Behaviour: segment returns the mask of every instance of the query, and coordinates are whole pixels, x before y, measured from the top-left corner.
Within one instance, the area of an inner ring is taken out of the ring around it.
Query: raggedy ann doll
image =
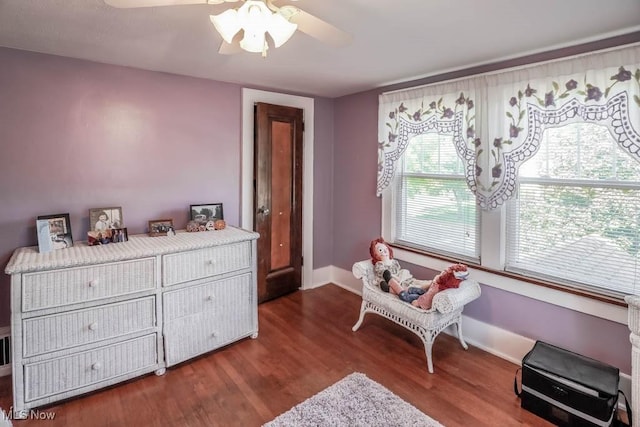
[[[370,247],[371,260],[374,266],[375,277],[382,290],[396,295],[403,301],[410,303],[418,299],[420,295],[424,294],[432,282],[428,280],[419,280],[414,278],[408,270],[402,268],[398,262],[393,257],[393,250],[381,237],[372,241]]]

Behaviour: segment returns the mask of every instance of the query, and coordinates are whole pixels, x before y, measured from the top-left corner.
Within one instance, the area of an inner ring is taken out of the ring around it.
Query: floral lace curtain
[[[475,192],[475,160],[474,141],[476,137],[476,92],[471,80],[455,84],[447,84],[379,95],[379,131],[377,195],[381,196],[382,192],[392,181],[397,160],[401,158],[412,138],[423,133],[437,133],[441,135],[451,136],[458,155],[467,164],[466,175],[468,186]]]
[[[458,154],[467,163],[466,176],[469,188],[476,196],[479,206],[485,209],[495,209],[514,196],[518,186],[517,177],[519,166],[537,153],[545,129],[575,122],[591,122],[606,126],[624,151],[640,163],[640,46],[632,46],[613,51],[593,54],[501,73],[481,76],[446,84],[381,95],[379,111],[379,154],[377,195],[380,195],[392,180],[396,162],[403,153],[412,137],[422,132],[439,132],[452,135]]]

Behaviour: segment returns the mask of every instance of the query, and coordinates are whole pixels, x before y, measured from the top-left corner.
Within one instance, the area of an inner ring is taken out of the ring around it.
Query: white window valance
[[[434,85],[383,94],[379,98],[378,196],[390,183],[394,174],[396,162],[402,155],[412,137],[421,133],[436,132],[452,136],[459,157],[465,161],[467,183],[482,208],[492,209],[501,205],[515,194],[518,185],[517,176],[520,165],[537,153],[544,129],[576,122],[591,122],[606,126],[616,139],[621,149],[640,163],[640,46],[636,45],[587,55]]]
[[[466,176],[469,187],[475,192],[475,161],[474,140],[476,140],[476,91],[472,79],[459,82],[426,87],[379,95],[379,132],[377,196],[381,195],[383,190],[388,186],[393,178],[397,161],[404,153],[411,139],[415,136],[426,133],[436,133],[452,137],[458,156],[466,162],[467,166]]]

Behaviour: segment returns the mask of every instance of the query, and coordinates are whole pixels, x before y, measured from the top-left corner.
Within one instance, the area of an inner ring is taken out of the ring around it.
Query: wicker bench
[[[429,373],[433,373],[432,352],[433,343],[438,334],[452,324],[456,324],[458,337],[462,346],[466,351],[468,347],[462,336],[462,319],[461,315],[465,304],[478,298],[481,292],[479,284],[475,280],[468,279],[461,282],[458,288],[444,290],[436,294],[433,300],[433,307],[429,310],[424,310],[402,301],[395,295],[383,292],[375,282],[373,267],[370,259],[354,263],[352,270],[354,276],[363,281],[362,302],[359,319],[352,329],[355,333],[362,324],[366,313],[374,313],[384,317],[408,329],[420,337],[424,344]]]

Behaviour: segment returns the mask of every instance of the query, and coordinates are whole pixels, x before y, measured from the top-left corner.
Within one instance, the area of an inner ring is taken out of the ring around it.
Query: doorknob
[[[257,213],[262,214],[266,216],[269,215],[270,211],[270,209],[265,207],[264,205],[259,208],[258,209]]]

